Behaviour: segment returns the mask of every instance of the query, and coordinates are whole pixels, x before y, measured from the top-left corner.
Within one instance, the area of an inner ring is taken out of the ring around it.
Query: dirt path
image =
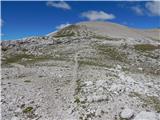
[[[78,58],[77,60],[79,52],[77,52],[74,57],[74,63],[75,61],[73,72],[73,79],[75,82],[78,78],[78,66],[79,68],[78,62]]]

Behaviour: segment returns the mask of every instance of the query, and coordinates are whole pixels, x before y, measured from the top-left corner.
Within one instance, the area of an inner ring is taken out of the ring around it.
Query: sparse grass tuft
[[[23,113],[31,113],[33,109],[33,107],[26,107],[23,111]]]
[[[148,51],[152,51],[156,49],[160,49],[160,46],[156,46],[151,44],[136,44],[138,45],[134,45],[135,50],[137,50],[143,52]]]
[[[107,36],[95,35],[94,34],[93,38],[106,40],[112,40],[110,41],[115,40],[117,39],[115,39]]]
[[[109,58],[109,59],[118,61],[123,62],[127,62],[127,55],[124,53],[118,50],[118,49],[111,46],[101,45],[97,45],[96,49],[98,50],[100,55],[106,57],[104,58]]]
[[[106,67],[110,67],[112,66],[102,63],[102,60],[101,62],[98,60],[84,59],[86,60],[79,60],[78,62],[80,66],[83,65],[95,66]]]
[[[32,63],[45,60],[50,59],[51,59],[51,56],[37,56],[33,55],[21,54],[17,54],[15,55],[9,55],[11,56],[7,57],[6,58],[3,62],[2,64],[19,63],[23,63],[24,64],[28,63]],[[23,58],[29,59],[25,61],[22,61],[22,57]]]
[[[160,99],[159,101],[158,97],[152,96],[148,96],[145,100],[146,103],[152,105],[153,105],[154,108],[159,114],[160,110]]]
[[[26,80],[23,82],[27,82],[28,83],[32,81],[30,80]]]
[[[80,103],[80,99],[77,95],[75,98],[75,101],[74,102],[78,104]]]
[[[54,37],[70,37],[75,35],[73,34],[75,33],[71,32],[66,33],[68,32],[62,33],[58,32]]]
[[[160,99],[158,97],[154,96],[145,96],[141,94],[135,92],[131,92],[133,93],[130,93],[130,97],[137,97],[142,101],[143,101],[145,106],[149,105],[153,107],[154,107],[155,111],[159,113],[160,111]]]
[[[22,54],[16,54],[18,55],[14,55],[6,58],[7,59],[3,62],[7,63],[5,64],[10,63],[15,63],[19,61],[23,58],[32,58],[33,56],[32,55]]]
[[[98,64],[99,63],[94,61],[88,60],[80,60],[78,61],[79,65],[92,65],[90,66],[94,65],[92,66],[97,66]]]
[[[76,81],[77,86],[75,92],[76,96],[77,95],[79,94],[81,90],[81,86],[80,79]]]

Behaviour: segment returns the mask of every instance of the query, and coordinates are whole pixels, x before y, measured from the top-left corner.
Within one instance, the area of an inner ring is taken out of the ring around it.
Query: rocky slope
[[[2,73],[1,88],[2,86],[1,97],[2,119],[7,120],[143,120],[160,120],[160,41],[159,30],[139,30],[130,28],[112,23],[96,22],[82,22],[62,29],[57,32],[48,34],[47,36],[25,38],[21,40],[6,41],[2,41],[1,45],[2,49]]]

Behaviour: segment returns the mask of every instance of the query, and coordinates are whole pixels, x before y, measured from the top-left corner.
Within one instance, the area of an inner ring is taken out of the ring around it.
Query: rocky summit
[[[68,26],[57,31],[41,37],[30,37],[19,40],[1,41],[2,59],[2,65],[1,96],[1,114],[3,120],[160,120],[160,29],[142,30],[131,28],[113,23],[105,22],[83,22]]]

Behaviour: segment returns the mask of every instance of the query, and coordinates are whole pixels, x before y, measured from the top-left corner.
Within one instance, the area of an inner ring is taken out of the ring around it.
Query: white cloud
[[[4,26],[3,25],[3,21],[4,22],[0,17],[0,27]]]
[[[128,25],[128,22],[125,21],[121,23],[124,25]]]
[[[149,11],[151,14],[151,15],[160,16],[160,1],[153,1],[151,2],[147,2],[145,5],[145,6]]]
[[[83,12],[81,15],[81,16],[86,18],[92,21],[99,20],[104,20],[113,19],[116,17],[112,14],[109,14],[103,11],[96,11],[92,10],[92,11]]]
[[[4,21],[3,22],[2,18],[0,18],[0,37],[5,35],[2,33],[2,28]]]
[[[56,7],[56,8],[60,8],[64,9],[69,10],[71,9],[70,5],[63,1],[58,2],[48,1],[47,4],[47,6]]]
[[[57,26],[56,29],[59,30],[72,24],[66,23],[66,24],[62,24]]]
[[[138,15],[144,15],[144,13],[143,9],[139,6],[134,6],[130,8]]]
[[[5,35],[3,34],[2,32],[0,35],[1,37]]]

